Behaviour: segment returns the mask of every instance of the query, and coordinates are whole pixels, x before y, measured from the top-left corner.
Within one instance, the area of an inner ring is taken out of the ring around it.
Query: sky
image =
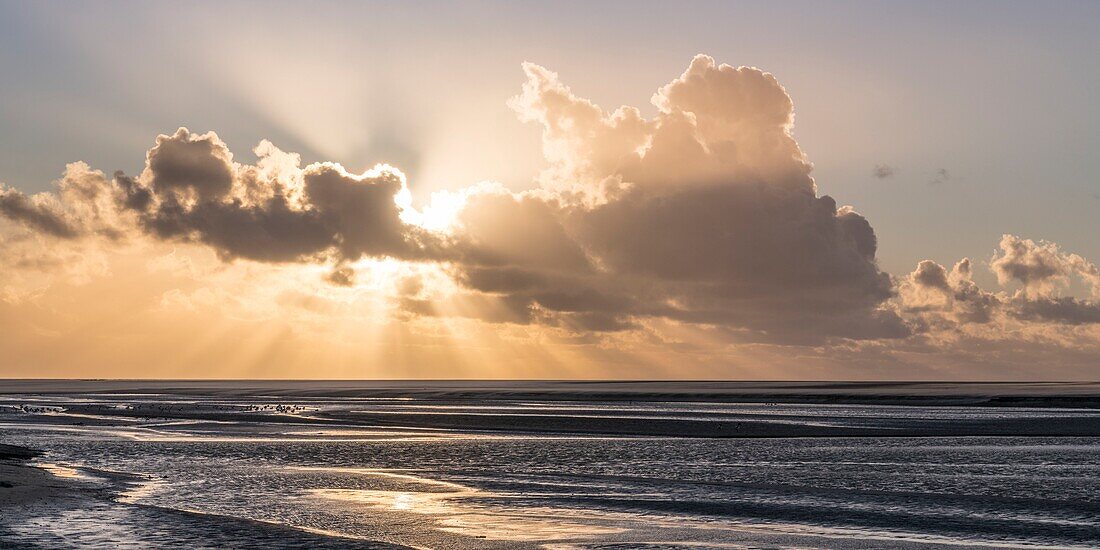
[[[1096,379],[1100,355],[1100,156],[1100,64],[1095,62],[1100,6],[1093,2],[719,2],[103,3],[0,2],[0,357],[0,376],[246,378]]]

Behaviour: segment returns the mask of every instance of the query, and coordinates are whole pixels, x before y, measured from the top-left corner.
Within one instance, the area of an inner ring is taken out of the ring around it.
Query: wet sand
[[[30,505],[36,501],[44,500],[49,501],[61,498],[67,494],[68,487],[46,471],[28,465],[25,461],[40,455],[40,451],[9,445],[0,445],[0,511],[9,511]],[[11,512],[0,512],[5,515]]]
[[[756,418],[748,414],[739,417],[705,419],[625,418],[561,416],[556,415],[464,414],[402,413],[358,411],[351,413],[327,413],[325,417],[353,421],[358,424],[377,426],[404,426],[442,429],[606,435],[654,436],[712,438],[911,437],[976,436],[1100,436],[1100,417],[1090,416],[1047,418],[1009,418],[930,421],[925,419],[873,419],[862,425],[839,426],[818,424],[810,420],[794,420],[774,421],[764,417]]]
[[[834,383],[808,382],[698,382],[436,381],[244,381],[10,380],[0,388],[0,395],[139,397],[151,400],[124,409],[96,403],[66,403],[64,415],[23,416],[23,421],[104,424],[160,418],[226,422],[326,425],[336,427],[404,427],[471,431],[719,438],[1004,436],[1100,436],[1100,383],[936,383],[918,382]],[[747,405],[742,412],[700,412],[671,418],[659,411],[633,407],[649,403],[696,403],[704,405]],[[797,404],[838,406],[836,417],[809,417],[780,411]],[[925,408],[949,410],[954,408],[1007,412],[1003,414],[922,416],[897,412]],[[879,406],[883,414],[859,418],[845,417],[840,409],[846,406]],[[262,400],[266,409],[233,407],[213,404],[225,399]],[[342,402],[342,406],[307,412],[299,406],[304,402],[324,402],[325,398]],[[1058,415],[1012,415],[1011,410],[1062,410]],[[418,410],[407,410],[395,405],[408,399],[426,405]],[[606,408],[615,402],[632,409],[627,412]],[[570,405],[569,415],[555,409],[554,403]],[[490,405],[484,413],[468,409],[469,405]],[[546,403],[544,407],[530,407],[532,402]]]
[[[1056,416],[1004,416],[932,418],[885,414],[867,418],[828,417],[802,418],[757,410],[734,414],[694,413],[691,418],[663,417],[660,412],[632,411],[627,415],[617,416],[604,410],[571,411],[567,414],[554,411],[513,413],[496,411],[481,413],[460,412],[396,411],[386,407],[365,405],[354,410],[327,410],[298,415],[240,411],[207,410],[202,405],[152,406],[119,411],[106,406],[73,404],[64,413],[18,417],[20,422],[80,426],[124,426],[137,422],[153,420],[187,420],[212,423],[243,422],[258,424],[343,428],[409,428],[487,432],[711,438],[820,438],[851,437],[887,438],[997,436],[1100,437],[1100,417],[1095,410],[1066,411]],[[445,407],[461,407],[447,400]]]
[[[309,532],[282,525],[181,510],[126,504],[117,500],[120,487],[115,486],[83,483],[61,477],[31,463],[28,459],[42,455],[42,451],[0,444],[0,548],[38,548],[45,549],[87,547],[132,548],[168,547],[185,548],[303,548],[334,549],[397,549],[406,547],[372,541]],[[62,521],[66,524],[65,536],[52,535],[47,528],[28,535],[49,523]],[[116,525],[120,517],[126,517],[127,530],[119,530]],[[8,546],[14,540],[21,541],[15,546]]]
[[[699,383],[442,383],[433,389],[422,382],[364,383],[232,382],[53,382],[52,391],[31,392],[41,380],[6,385],[0,393],[0,440],[49,450],[43,458],[23,449],[0,447],[0,478],[12,486],[0,510],[0,547],[250,547],[379,548],[388,543],[437,548],[620,548],[733,545],[817,548],[940,547],[1030,545],[1084,548],[1100,537],[1096,523],[1094,437],[1100,433],[1100,409],[954,405],[956,399],[1023,397],[1042,399],[1089,396],[1093,385],[1040,385],[1031,392],[993,394],[991,385],[921,386],[932,406],[796,404],[760,399],[780,392],[778,385],[718,386],[701,400]],[[887,400],[884,386],[834,385],[838,395]],[[58,463],[60,478],[25,464]],[[804,399],[808,385],[795,383],[790,399]],[[678,399],[641,399],[658,389]],[[521,397],[540,392],[555,397],[538,400]],[[617,399],[594,399],[614,389]]]

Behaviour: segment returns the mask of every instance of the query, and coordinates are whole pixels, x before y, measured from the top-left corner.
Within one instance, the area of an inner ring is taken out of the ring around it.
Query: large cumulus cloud
[[[659,90],[652,99],[659,112],[653,119],[643,118],[637,108],[621,107],[610,113],[574,94],[550,70],[526,63],[527,84],[511,104],[523,119],[541,123],[548,168],[540,177],[544,192],[526,193],[495,209],[491,216],[511,239],[527,243],[528,250],[564,250],[560,242],[569,239],[576,268],[562,274],[563,261],[548,265],[514,251],[500,267],[481,265],[461,265],[462,279],[471,289],[516,298],[552,312],[573,313],[590,309],[622,321],[653,316],[746,328],[769,340],[814,340],[833,335],[856,338],[903,336],[907,331],[902,321],[882,304],[893,294],[889,276],[877,269],[875,232],[865,218],[827,196],[818,196],[808,163],[792,137],[793,111],[792,100],[772,75],[753,68],[718,65],[710,57],[697,56],[684,74]],[[537,228],[529,221],[510,224],[497,216],[534,201],[556,215]],[[568,294],[570,301],[539,297],[526,288],[501,288],[500,280],[528,281],[556,298]],[[479,223],[466,224],[467,235],[481,231]],[[484,206],[474,200],[469,208],[476,210]],[[629,326],[625,323],[607,323],[608,327]]]

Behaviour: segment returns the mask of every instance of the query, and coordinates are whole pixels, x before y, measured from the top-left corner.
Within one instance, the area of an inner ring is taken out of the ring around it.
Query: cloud
[[[458,216],[460,240],[468,250],[464,261],[471,265],[513,266],[529,269],[542,269],[553,272],[584,273],[593,269],[580,244],[569,235],[562,221],[569,211],[555,196],[543,197],[534,195],[514,194],[501,189],[487,191],[471,196]]]
[[[950,307],[953,299],[954,291],[948,277],[947,270],[941,265],[931,260],[921,260],[915,270],[909,274],[906,283],[903,287],[903,301],[909,310],[920,311],[934,309],[946,309]]]
[[[963,258],[949,271],[941,265],[931,260],[923,260],[918,263],[917,268],[904,279],[900,286],[900,299],[904,313],[915,314],[923,326],[931,323],[935,325],[982,324],[991,322],[1002,306],[1001,298],[980,288],[973,282],[970,258]]]
[[[13,189],[7,188],[0,188],[0,214],[14,221],[22,223],[31,228],[56,237],[65,238],[73,238],[79,235],[80,230],[69,221],[52,195],[42,194],[31,197]]]
[[[355,278],[355,273],[352,268],[345,266],[337,266],[324,278],[333,285],[344,287],[350,287],[354,286]]]
[[[14,190],[0,190],[0,213],[31,228],[62,239],[74,239],[94,233],[131,236],[150,235],[158,239],[204,243],[228,260],[240,258],[264,262],[345,261],[367,256],[410,259],[441,255],[437,236],[401,221],[401,210],[394,197],[406,190],[405,175],[384,164],[360,174],[352,174],[336,163],[318,163],[300,169],[298,156],[283,152],[266,141],[254,150],[260,159],[255,166],[235,164],[231,153],[215,133],[195,134],[182,127],[171,136],[161,134],[147,154],[146,168],[137,179],[118,172],[111,180],[79,163],[71,165],[58,183],[60,191],[28,197]]]
[[[935,185],[941,184],[951,180],[951,176],[946,168],[941,168],[937,170],[932,179],[929,183]]]
[[[918,316],[923,323],[949,323],[953,329],[970,324],[988,323],[998,318],[1034,323],[1062,325],[1086,325],[1100,322],[1100,302],[1057,294],[1075,278],[1092,287],[1092,295],[1097,296],[1097,266],[1078,255],[1063,253],[1056,244],[1043,241],[1038,242],[1007,234],[1001,238],[998,252],[991,258],[990,267],[1002,286],[1018,284],[1023,287],[1013,294],[988,292],[978,287],[972,280],[970,260],[963,258],[949,273],[934,261],[924,259],[902,283],[900,293],[903,310]]]
[[[1100,323],[1100,303],[1080,300],[1072,297],[1047,297],[1036,299],[1029,299],[1018,297],[1013,302],[1014,309],[1012,314],[1018,319],[1030,321],[1043,321],[1074,325]]]
[[[190,133],[187,129],[180,127],[173,136],[161,135],[157,137],[155,146],[148,151],[145,178],[156,192],[164,196],[175,195],[193,196],[202,201],[221,198],[230,193],[235,177],[232,156],[224,142],[213,132],[199,135]]]
[[[810,164],[793,137],[794,102],[772,74],[750,67],[732,67],[700,54],[682,74],[653,93],[654,117],[627,105],[608,111],[573,92],[553,71],[528,62],[522,66],[527,81],[509,103],[521,119],[541,126],[546,167],[530,191],[513,192],[498,184],[482,184],[447,193],[420,211],[412,206],[406,175],[394,166],[381,165],[357,174],[329,161],[302,166],[300,157],[263,140],[255,149],[255,164],[240,163],[215,132],[199,134],[184,128],[156,138],[140,175],[105,175],[79,162],[68,166],[55,192],[28,196],[13,189],[0,188],[0,214],[40,239],[76,244],[95,239],[113,243],[189,243],[210,249],[224,262],[316,265],[327,292],[350,292],[375,279],[361,264],[385,258],[434,267],[443,284],[401,274],[387,288],[402,320],[442,317],[547,329],[575,336],[590,333],[625,343],[642,336],[691,348],[674,333],[704,334],[714,345],[813,346],[837,349],[879,345],[878,353],[898,353],[938,343],[997,338],[992,327],[1086,326],[1097,323],[1097,302],[1058,294],[1076,277],[1100,297],[1100,269],[1080,256],[1064,253],[1056,245],[1005,235],[989,266],[1002,285],[1021,285],[1021,292],[987,291],[974,282],[971,261],[964,258],[949,269],[931,260],[921,261],[911,273],[895,278],[878,268],[878,240],[869,219],[820,192]],[[281,300],[309,310],[330,310],[326,302],[287,293]],[[3,265],[55,265],[54,259],[11,256]],[[891,177],[892,167],[877,164],[874,177]],[[935,178],[942,183],[951,177],[942,168]]]
[[[575,95],[551,71],[529,63],[523,66],[529,80],[511,103],[523,119],[543,125],[543,148],[551,167],[540,176],[545,192],[472,199],[464,213],[461,236],[483,252],[495,252],[501,266],[460,264],[458,280],[469,287],[554,314],[597,312],[626,324],[631,318],[662,317],[692,323],[711,323],[749,328],[768,340],[814,341],[829,337],[898,337],[908,333],[902,321],[881,305],[893,294],[889,276],[878,269],[875,259],[877,240],[868,221],[849,207],[838,207],[831,197],[817,195],[809,164],[791,136],[793,104],[774,76],[754,68],[720,65],[707,56],[697,56],[686,71],[653,95],[658,116],[645,120],[634,107],[621,107],[610,113]],[[506,242],[489,243],[488,235]]]
[[[538,176],[539,188],[520,194],[489,185],[463,190],[452,230],[441,231],[408,221],[425,217],[408,207],[405,175],[386,164],[356,175],[331,162],[300,167],[300,158],[265,141],[256,148],[256,165],[238,164],[226,144],[213,132],[198,134],[184,128],[158,137],[146,156],[146,167],[136,179],[119,173],[84,186],[86,197],[62,193],[33,199],[10,194],[5,215],[56,237],[70,239],[92,234],[89,217],[74,213],[94,201],[121,235],[205,244],[226,260],[332,263],[328,280],[337,285],[354,284],[345,263],[381,257],[444,264],[461,290],[454,298],[434,297],[452,307],[428,307],[409,297],[405,301],[412,313],[495,311],[482,317],[600,331],[624,330],[647,318],[736,327],[767,341],[815,342],[830,338],[895,338],[909,331],[887,303],[893,293],[891,279],[875,264],[877,241],[870,223],[857,212],[817,193],[810,165],[792,136],[793,102],[774,76],[756,68],[728,66],[700,54],[683,73],[652,95],[657,116],[645,119],[638,108],[623,106],[609,113],[573,93],[554,72],[529,62],[522,65],[528,81],[509,103],[522,120],[540,123],[548,169]]]
[[[153,162],[159,155],[149,154],[149,164],[143,178],[160,199],[142,218],[143,225],[159,237],[200,241],[212,246],[224,257],[276,262],[309,261],[318,257],[335,256],[342,260],[354,260],[365,255],[410,258],[424,253],[418,238],[427,235],[403,223],[394,197],[405,189],[405,176],[395,168],[382,165],[361,174],[352,174],[336,163],[318,163],[299,170],[297,156],[284,153],[266,141],[255,152],[261,157],[256,166],[238,166],[227,172],[231,156],[212,132],[195,138],[182,128],[172,138],[159,137],[154,151],[172,143],[208,144],[200,148],[191,148],[171,165],[171,178],[166,180]],[[186,182],[202,181],[205,176],[216,181],[200,185]],[[234,174],[230,180],[223,180],[227,173]],[[188,191],[181,198],[179,189]]]
[[[886,164],[876,164],[872,171],[872,175],[878,179],[885,179],[893,176],[895,172],[894,168]]]
[[[956,319],[964,323],[988,323],[993,320],[993,316],[996,310],[1000,305],[1002,299],[992,293],[984,291],[972,280],[972,273],[971,262],[969,258],[964,258],[953,266],[950,279],[954,293]]]
[[[122,198],[118,190],[101,172],[92,169],[81,161],[67,165],[62,177],[54,183],[59,187],[56,193],[40,193],[33,196],[0,185],[0,215],[43,234],[62,239],[74,239],[90,235],[99,235],[114,239],[122,238],[129,213],[119,207],[119,202]]]
[[[1005,234],[999,244],[999,248],[990,261],[990,266],[1001,284],[1019,283],[1027,295],[1034,297],[1048,296],[1053,292],[1068,284],[1071,276],[1077,276],[1092,288],[1093,295],[1100,297],[1100,269],[1094,264],[1075,254],[1064,254],[1056,244],[1044,241],[1037,242]]]

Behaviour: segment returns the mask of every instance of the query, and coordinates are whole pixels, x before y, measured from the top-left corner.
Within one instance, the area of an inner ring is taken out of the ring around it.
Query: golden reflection
[[[372,509],[400,511],[419,514],[449,515],[455,512],[446,500],[462,495],[462,492],[444,493],[375,490],[349,489],[316,489],[309,492],[314,496],[330,499],[367,505]]]
[[[581,539],[610,535],[624,532],[629,529],[562,519],[562,511],[543,508],[524,514],[466,514],[453,516],[440,520],[440,530],[462,535],[495,540],[528,541],[543,541]]]
[[[84,474],[78,470],[70,467],[52,463],[35,463],[36,466],[57,477],[71,479],[88,479],[91,477]]]
[[[496,502],[508,495],[487,492],[454,483],[422,477],[404,471],[352,468],[301,467],[296,470],[358,474],[386,478],[402,483],[422,486],[427,490],[417,491],[404,487],[392,490],[323,488],[309,491],[311,496],[367,506],[377,511],[434,516],[437,530],[481,539],[520,541],[544,541],[581,539],[625,532],[626,528],[609,526],[599,518],[579,511],[541,507],[527,507],[521,508],[498,504],[474,503],[470,499],[478,497],[492,497]]]
[[[148,497],[165,486],[165,481],[154,479],[149,479],[138,482],[130,483],[129,488],[118,495],[117,500],[123,503],[134,504]]]

